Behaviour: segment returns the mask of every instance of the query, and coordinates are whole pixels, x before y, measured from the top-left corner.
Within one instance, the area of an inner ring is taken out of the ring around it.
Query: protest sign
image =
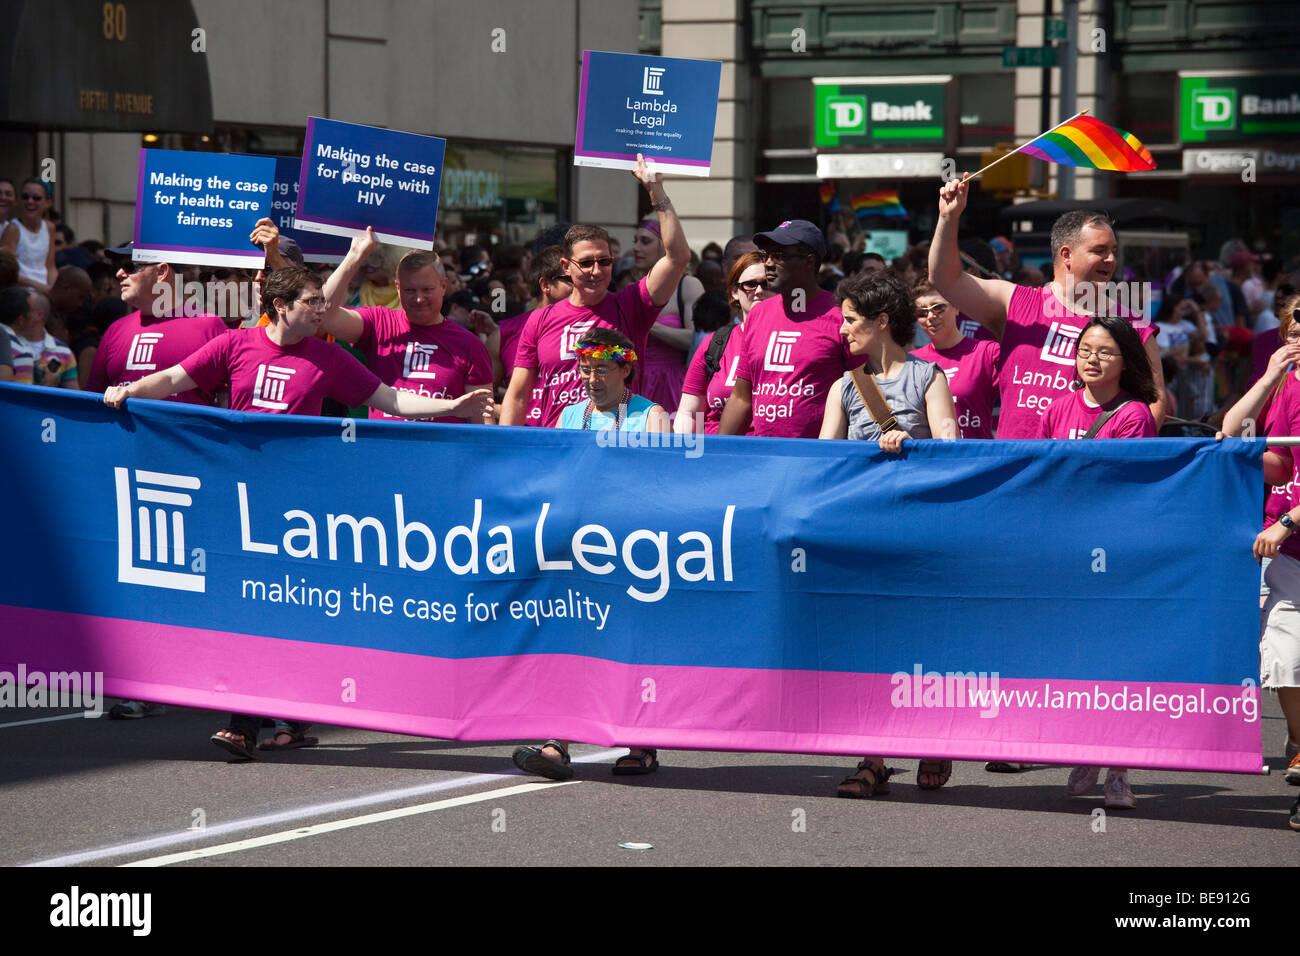
[[[702,177],[709,176],[717,109],[721,69],[720,62],[626,54],[584,51],[580,87],[574,165],[635,170],[639,153],[659,171]]]
[[[299,194],[294,226],[298,230],[350,237],[365,233],[368,226],[382,243],[432,250],[446,141],[440,138],[309,117],[299,179]]]
[[[264,263],[264,252],[248,240],[257,220],[270,215],[276,162],[270,157],[149,149],[140,149],[133,256],[137,261],[202,264],[257,269]]]
[[[594,743],[728,750],[904,755],[1258,773],[1261,763],[1257,646],[1259,572],[1249,550],[1258,526],[1261,444],[1236,440],[918,441],[889,456],[872,443],[355,422],[355,442],[340,443],[337,419],[248,414],[134,399],[120,413],[81,393],[0,384],[0,454],[23,467],[0,470],[0,497],[42,533],[0,553],[0,667],[102,672],[110,695],[457,739],[569,738]],[[1177,500],[1179,521],[1159,520]]]
[[[297,156],[277,156],[274,191],[271,217],[280,231],[281,237],[293,239],[298,243],[306,262],[340,263],[351,245],[346,238],[313,231],[297,230],[294,226],[299,190],[299,177],[302,159]]]

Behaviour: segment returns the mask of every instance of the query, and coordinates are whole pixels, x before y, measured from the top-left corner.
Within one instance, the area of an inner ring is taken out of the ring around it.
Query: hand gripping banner
[[[93,396],[0,385],[0,486],[13,524],[0,575],[0,668],[102,672],[110,695],[454,739],[569,738],[592,743],[745,751],[907,755],[1249,772],[1261,769],[1258,697],[1258,567],[1249,554],[1261,511],[1260,443],[1177,440],[911,442],[895,457],[869,443],[661,435],[663,447],[632,446],[638,435],[255,415],[137,400],[115,413]]]

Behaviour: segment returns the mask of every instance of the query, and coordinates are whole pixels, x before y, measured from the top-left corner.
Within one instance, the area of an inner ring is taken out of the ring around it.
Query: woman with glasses
[[[1260,687],[1276,690],[1287,728],[1285,780],[1300,786],[1300,538],[1294,534],[1300,522],[1296,493],[1300,480],[1291,447],[1268,448],[1263,455],[1264,478],[1271,487],[1264,514],[1264,527],[1254,542],[1253,553],[1262,564],[1260,662]],[[1251,432],[1275,436],[1300,436],[1300,294],[1293,291],[1284,294],[1279,290],[1275,306],[1282,346],[1273,353],[1264,374],[1224,417],[1223,434],[1236,436],[1251,426]],[[1292,827],[1300,830],[1300,801],[1296,802],[1292,819]]]
[[[670,412],[675,411],[681,393],[686,364],[694,338],[693,307],[705,290],[698,278],[688,273],[683,275],[650,331],[642,364],[641,390]],[[633,249],[636,276],[645,275],[664,254],[658,221],[648,219],[641,222],[635,234]]]
[[[1127,320],[1110,316],[1091,317],[1077,338],[1073,391],[1054,399],[1041,420],[1039,437],[1049,439],[1098,438],[1154,438],[1158,429],[1149,406],[1160,397],[1141,338]],[[1109,767],[1104,786],[1105,807],[1115,809],[1134,809],[1136,804],[1125,767]],[[1072,770],[1067,781],[1067,794],[1072,797],[1086,796],[1097,783],[1101,767],[1080,765]]]
[[[629,338],[638,354],[643,354],[650,329],[676,289],[690,259],[690,251],[676,213],[656,173],[641,158],[634,175],[642,183],[659,218],[659,224],[666,252],[643,279],[614,294],[610,292],[614,262],[608,233],[600,226],[581,224],[571,227],[565,235],[562,269],[572,283],[572,291],[563,301],[534,311],[525,324],[515,356],[515,366],[502,408],[501,425],[553,426],[564,408],[583,397],[584,391],[578,377],[573,346],[582,335],[596,327],[617,329]]]
[[[587,397],[566,407],[561,413],[556,427],[583,431],[670,432],[668,416],[660,406],[632,391],[638,358],[630,340],[616,330],[594,327],[575,343],[578,373]],[[573,776],[567,741],[552,739],[539,746],[521,746],[514,751],[512,760],[523,771],[558,780],[565,780]],[[628,754],[616,760],[612,772],[616,775],[644,775],[656,771],[659,766],[656,749],[633,747]]]
[[[18,194],[18,216],[7,224],[0,233],[0,249],[15,256],[19,265],[19,284],[47,294],[57,278],[55,261],[54,226],[43,218],[47,196],[45,185],[40,179],[31,178],[24,181]]]
[[[768,286],[763,253],[754,251],[743,254],[735,263],[728,278],[727,289],[736,323],[725,326],[706,337],[695,352],[683,383],[681,399],[674,421],[674,432],[691,433],[696,431],[696,415],[704,407],[704,434],[717,434],[723,410],[734,385],[734,374],[738,363],[746,320],[754,304],[773,295]]]
[[[997,400],[999,346],[996,341],[971,338],[963,333],[959,319],[960,314],[934,287],[924,273],[912,287],[919,324],[932,341],[926,346],[912,350],[911,354],[923,360],[936,363],[945,373],[953,396],[960,436],[965,439],[992,439],[994,435],[993,410]]]

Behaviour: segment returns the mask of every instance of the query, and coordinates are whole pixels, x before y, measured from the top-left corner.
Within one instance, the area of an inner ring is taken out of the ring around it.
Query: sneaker
[[[1285,773],[1285,779],[1288,784],[1295,785],[1300,785],[1300,753],[1291,758]]]
[[[1285,759],[1289,762],[1300,753],[1300,744],[1293,743],[1288,739],[1285,746]]]
[[[1105,799],[1104,803],[1105,807],[1115,809],[1136,809],[1137,801],[1130,787],[1126,771],[1117,772],[1112,770],[1108,772],[1104,786]]]
[[[1298,797],[1291,810],[1291,815],[1289,819],[1289,825],[1293,830],[1300,831],[1300,797]]]
[[[158,716],[166,712],[165,705],[151,703],[140,701],[127,700],[114,705],[109,711],[108,715],[109,719],[140,719],[145,717]]]
[[[1094,766],[1081,766],[1073,769],[1070,774],[1067,783],[1067,794],[1073,797],[1088,795],[1097,782],[1101,768]]]

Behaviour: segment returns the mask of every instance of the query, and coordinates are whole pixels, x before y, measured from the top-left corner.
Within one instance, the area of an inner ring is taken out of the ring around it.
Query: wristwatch
[[[1298,530],[1296,523],[1290,517],[1289,513],[1283,513],[1279,520],[1279,522],[1291,532],[1293,533]]]

